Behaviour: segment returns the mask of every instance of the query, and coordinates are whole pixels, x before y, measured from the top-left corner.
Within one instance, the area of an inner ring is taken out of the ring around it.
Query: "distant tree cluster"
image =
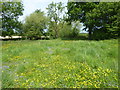
[[[1,2],[2,8],[2,27],[1,32],[2,30],[2,36],[11,36],[17,34],[15,35],[20,35],[24,36],[28,39],[38,39],[42,36],[49,36],[53,38],[62,38],[66,37],[70,38],[74,38],[78,36],[79,36],[80,30],[81,26],[82,28],[81,22],[85,26],[84,30],[88,32],[89,36],[89,39],[97,39],[97,40],[101,39],[118,38],[118,34],[120,34],[120,2],[108,2],[110,3],[102,2],[69,2],[68,1],[67,6],[63,6],[63,4],[62,2],[56,3],[52,2],[52,3],[48,5],[47,10],[47,15],[45,15],[45,13],[39,9],[36,10],[28,16],[26,16],[24,24],[19,21],[18,20],[19,16],[23,15],[23,10],[24,10],[22,2]],[[67,11],[66,12],[65,7],[67,7]]]

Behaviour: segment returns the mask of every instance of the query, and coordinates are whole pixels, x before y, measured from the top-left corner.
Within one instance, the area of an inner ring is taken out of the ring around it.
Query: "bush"
[[[92,39],[99,40],[109,39],[113,38],[117,38],[119,36],[113,32],[108,32],[108,30],[104,29],[100,29],[98,30],[93,31],[92,38]]]
[[[78,37],[79,33],[79,30],[78,29],[74,27],[73,29],[72,26],[73,25],[70,25],[66,23],[66,25],[65,23],[63,27],[60,31],[60,35],[58,35],[62,38],[73,38]]]

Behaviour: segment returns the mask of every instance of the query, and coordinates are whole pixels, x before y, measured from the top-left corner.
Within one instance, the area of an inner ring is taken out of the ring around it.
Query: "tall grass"
[[[108,87],[112,87],[117,88],[118,86],[117,71],[118,73],[118,44],[117,40],[109,40],[97,41],[67,40],[39,40],[33,41],[26,40],[22,41],[3,41],[2,50],[2,87],[5,88],[44,88],[42,87],[51,88],[56,88],[54,87],[60,88],[64,87],[65,88],[70,88],[68,87],[74,88],[78,87],[79,88],[91,88],[104,87],[104,88]]]

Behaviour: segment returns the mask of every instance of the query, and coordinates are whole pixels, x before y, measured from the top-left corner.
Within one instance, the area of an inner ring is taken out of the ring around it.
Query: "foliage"
[[[88,27],[89,37],[90,38],[92,31],[91,26],[93,26],[87,23],[86,15],[87,13],[92,11],[92,9],[94,9],[96,4],[97,4],[99,3],[85,2],[80,3],[74,2],[68,2],[67,6],[68,12],[68,17],[67,21],[70,22],[78,20],[80,20],[80,22],[82,22],[85,27],[84,29],[86,30]]]
[[[76,38],[79,33],[79,29],[75,28],[78,26],[78,21],[74,26],[73,28],[72,25],[71,25],[64,20],[67,18],[67,15],[65,11],[64,12],[65,7],[63,6],[61,2],[57,3],[55,3],[51,2],[53,3],[49,4],[47,9],[48,11],[48,17],[50,18],[49,29],[48,29],[51,36],[53,36],[55,38],[61,37],[59,38],[68,37],[73,37],[74,38],[75,36]]]
[[[25,40],[23,41],[3,41],[2,44],[2,48],[3,52],[2,57],[2,88],[118,88],[118,40],[108,40],[94,41],[90,41],[76,40],[78,41],[70,40],[53,40],[35,41]]]
[[[98,3],[100,2],[84,2],[80,3],[74,2],[69,2],[67,6],[68,10],[68,17],[67,21],[71,22],[76,20],[80,20],[80,22],[82,22],[84,24],[85,28],[89,33],[89,39],[93,39],[91,38],[97,39],[104,39],[112,37],[112,38],[117,37],[118,37],[119,29],[119,28],[118,24],[120,23],[119,19],[119,15],[120,11],[119,10],[120,2],[114,2],[108,3],[102,2]],[[101,38],[101,35],[102,33],[103,37]]]
[[[39,38],[43,35],[45,34],[44,29],[48,28],[47,27],[47,23],[48,19],[47,18],[44,14],[45,13],[40,10],[37,10],[31,14],[29,15],[31,16],[27,16],[25,20],[25,24],[24,22],[23,27],[24,32],[23,30],[24,36],[28,36],[26,37],[30,39],[35,39]]]
[[[79,36],[79,33],[80,33],[81,24],[79,23],[79,21],[76,21],[76,22],[72,22],[72,24],[69,24],[70,23],[64,22],[64,24],[62,26],[61,23],[58,24],[58,27],[62,27],[60,28],[59,35],[60,38],[75,38]],[[61,26],[60,26],[61,25]]]
[[[51,36],[55,37],[53,38],[58,38],[59,36],[59,29],[60,31],[58,24],[60,23],[64,23],[62,22],[63,20],[62,21],[63,17],[62,13],[64,10],[64,5],[63,7],[62,2],[56,3],[52,2],[51,5],[50,3],[46,9],[49,11],[47,13],[50,20],[49,25],[49,31],[51,34]]]
[[[63,25],[63,29],[62,27],[59,33],[61,38],[68,37],[70,36],[72,26],[67,23],[64,23]],[[59,25],[60,25],[60,24],[59,23]]]
[[[23,9],[24,11],[23,6],[22,2],[14,2],[10,1],[12,2],[2,2],[0,3],[2,6],[2,13],[1,11],[2,19],[2,36],[8,36],[6,35],[10,36],[14,34],[14,31],[19,32],[20,32],[21,28],[21,22],[18,21],[19,16],[24,14],[22,13]]]
[[[79,36],[80,30],[82,26],[82,23],[81,25],[79,21],[74,21],[76,22],[72,22],[71,35],[70,36],[74,38]]]
[[[88,13],[87,13],[86,17],[88,21],[89,24],[92,25],[93,25],[93,30],[92,28],[93,32],[93,38],[98,39],[103,39],[112,38],[110,37],[114,38],[118,37],[119,29],[120,29],[117,23],[120,23],[120,21],[118,21],[119,16],[118,16],[120,13],[119,9],[120,7],[120,2],[109,3],[101,2],[102,3],[98,3],[100,4],[96,6],[97,7],[93,9],[92,12]],[[102,35],[104,37],[101,37],[101,33]],[[97,35],[97,36],[94,35],[98,34]]]

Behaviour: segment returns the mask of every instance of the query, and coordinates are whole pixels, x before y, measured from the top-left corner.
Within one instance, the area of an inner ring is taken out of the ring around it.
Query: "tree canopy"
[[[120,2],[112,2],[108,3],[104,2],[78,2],[80,3],[76,2],[68,2],[67,6],[68,10],[68,17],[67,21],[71,22],[77,20],[78,20],[83,23],[84,27],[85,26],[84,30],[87,30],[89,33],[89,39],[95,38],[102,39],[113,37],[116,37],[119,31],[119,25],[118,27],[119,19],[118,21],[119,17],[120,9],[119,11],[120,6]]]
[[[2,13],[1,11],[2,19],[2,36],[6,36],[6,35],[10,36],[14,34],[14,31],[18,31],[18,33],[21,29],[21,22],[18,21],[19,16],[23,15],[23,9],[24,11],[22,2],[14,2],[10,1],[12,2],[0,2],[2,6]]]
[[[44,31],[45,28],[46,30],[47,26],[47,22],[48,20],[44,13],[44,12],[41,11],[41,10],[37,10],[25,18],[25,23],[23,25],[23,32],[26,37],[27,35],[27,38],[34,39],[38,38],[43,35],[45,34]]]
[[[59,28],[58,24],[59,26],[61,22],[62,25],[63,14],[64,8],[65,8],[62,3],[63,2],[56,3],[52,2],[51,5],[50,3],[46,9],[48,10],[47,14],[50,20],[49,25],[49,31],[52,35],[54,38],[58,38],[59,34]]]

